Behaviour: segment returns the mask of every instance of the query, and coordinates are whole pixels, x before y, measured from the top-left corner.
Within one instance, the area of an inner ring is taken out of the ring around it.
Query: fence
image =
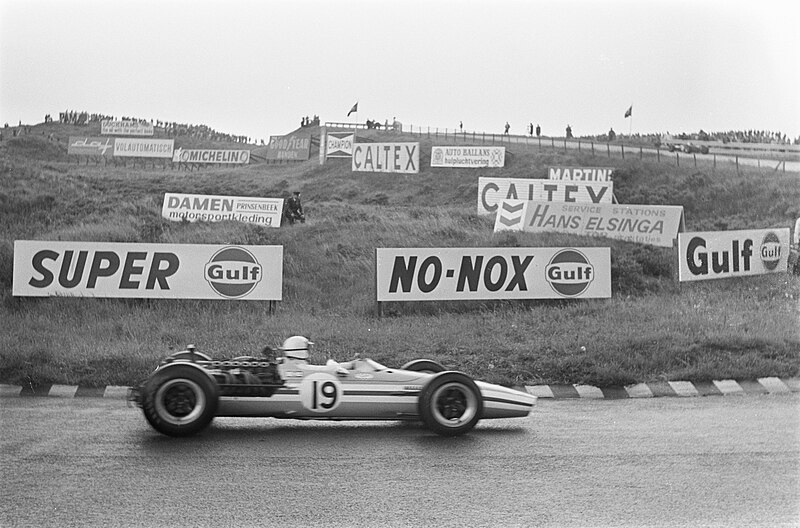
[[[541,149],[561,150],[566,153],[570,150],[589,153],[596,156],[605,154],[608,158],[617,157],[624,159],[634,158],[654,160],[660,163],[674,163],[676,167],[691,166],[698,167],[698,161],[711,164],[713,169],[717,168],[718,162],[736,166],[737,171],[743,166],[747,166],[795,172],[800,172],[800,145],[785,145],[708,142],[684,141],[686,143],[712,145],[716,147],[730,147],[738,150],[729,152],[689,153],[673,151],[654,145],[625,144],[623,139],[612,142],[573,138],[503,134],[424,127],[410,125],[405,130],[402,126],[399,130],[407,134],[447,141],[470,143],[513,144],[533,147]],[[336,128],[364,129],[367,125],[354,123],[326,123],[324,125]],[[784,160],[775,155],[779,151],[787,156]],[[768,145],[773,148],[760,148]]]

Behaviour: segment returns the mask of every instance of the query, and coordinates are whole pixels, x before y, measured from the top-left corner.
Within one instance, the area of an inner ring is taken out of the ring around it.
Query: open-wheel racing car
[[[187,436],[201,431],[216,417],[265,417],[312,420],[421,420],[427,428],[442,436],[456,436],[470,431],[480,419],[526,417],[537,400],[536,396],[510,388],[474,380],[462,372],[448,371],[437,362],[425,359],[411,361],[399,369],[390,368],[370,359],[356,358],[343,364],[329,359],[325,366],[308,363],[310,341],[301,336],[291,336],[279,349],[278,357],[270,357],[271,349],[267,347],[261,357],[247,356],[216,360],[196,350],[193,345],[167,356],[146,380],[129,390],[128,399],[142,409],[146,419],[154,429],[169,436]]]

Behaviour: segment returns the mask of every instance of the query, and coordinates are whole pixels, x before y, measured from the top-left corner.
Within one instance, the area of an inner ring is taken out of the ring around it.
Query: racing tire
[[[416,359],[408,362],[401,367],[401,370],[406,370],[416,372],[420,372],[434,374],[440,373],[446,371],[445,367],[436,361],[427,359]]]
[[[463,434],[471,430],[481,418],[483,407],[483,402],[480,390],[470,377],[460,372],[446,371],[435,375],[421,392],[418,401],[418,410],[423,422],[430,430],[442,436],[455,436]]]
[[[142,408],[146,419],[155,430],[168,436],[181,437],[193,435],[208,426],[214,417],[218,406],[219,388],[215,382],[199,368],[187,365],[177,365],[164,368],[154,373],[144,385],[142,399]]]

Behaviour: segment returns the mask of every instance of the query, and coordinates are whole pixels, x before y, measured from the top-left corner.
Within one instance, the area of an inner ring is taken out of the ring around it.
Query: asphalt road
[[[267,419],[218,419],[198,437],[178,441],[152,432],[138,409],[126,407],[124,401],[95,398],[0,398],[0,526],[32,526],[416,526],[636,526],[799,526],[800,514],[800,394],[793,394],[614,400],[541,400],[529,418],[481,422],[468,436],[440,438],[415,425],[392,422],[304,422]]]

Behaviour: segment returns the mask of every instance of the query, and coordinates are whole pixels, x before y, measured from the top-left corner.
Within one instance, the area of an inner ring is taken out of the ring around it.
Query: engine
[[[262,358],[247,356],[226,360],[198,361],[216,380],[220,390],[220,396],[246,396],[267,397],[272,396],[277,389],[284,385],[275,362],[266,361]]]

